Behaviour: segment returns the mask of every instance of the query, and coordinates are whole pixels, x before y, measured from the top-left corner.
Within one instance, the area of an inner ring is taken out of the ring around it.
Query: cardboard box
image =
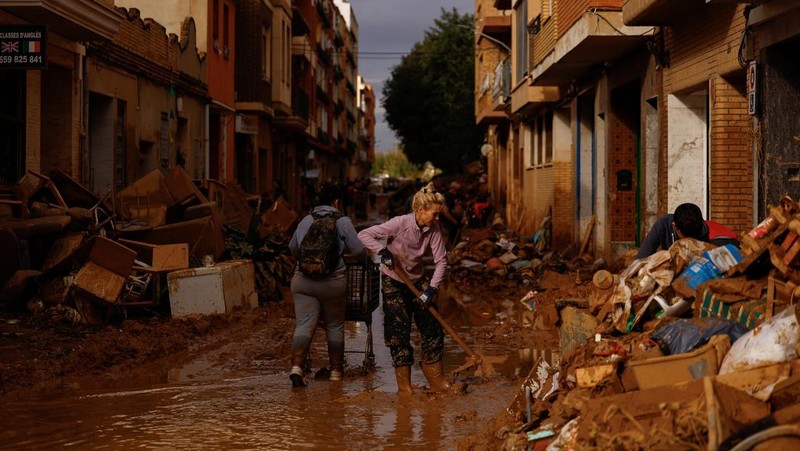
[[[77,273],[74,284],[79,290],[96,298],[107,302],[114,303],[118,302],[119,297],[127,281],[127,278],[113,272],[89,260]]]
[[[149,265],[153,271],[181,270],[189,268],[189,256],[187,243],[173,244],[163,244],[159,245],[124,239],[120,239],[119,242],[134,250],[137,254],[137,260],[141,261]]]
[[[767,416],[770,411],[769,405],[755,399],[743,392],[716,382],[710,376],[699,380],[592,399],[587,401],[581,413],[582,420],[579,424],[575,441],[586,447],[608,446],[607,438],[627,433],[634,440],[640,440],[639,445],[645,446],[649,438],[660,432],[670,434],[679,418],[688,415],[706,421],[708,450],[717,449],[726,438],[743,427]],[[662,449],[681,448],[675,444]],[[630,446],[635,445],[631,442],[625,443]]]
[[[702,378],[706,376],[712,376],[717,374],[723,358],[730,348],[730,338],[726,335],[715,335],[706,345],[687,353],[676,355],[639,360],[628,361],[628,367],[632,370],[640,389],[659,387]]]
[[[167,275],[169,296],[172,316],[177,317],[198,314],[219,314],[230,313],[234,308],[239,307],[249,309],[257,307],[258,301],[255,285],[255,275],[253,263],[249,260],[232,260],[209,267],[194,268],[172,272]]]
[[[76,276],[74,286],[84,294],[88,294],[97,299],[116,304],[129,276],[134,272],[132,268],[136,255],[134,251],[118,243],[101,236],[96,236],[90,242],[91,248],[88,259]]]

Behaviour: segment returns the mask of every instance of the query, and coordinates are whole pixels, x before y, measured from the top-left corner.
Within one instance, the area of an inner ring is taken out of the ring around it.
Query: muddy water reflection
[[[377,372],[367,376],[353,374],[363,360],[363,354],[347,354],[350,371],[342,382],[312,381],[305,389],[290,389],[285,359],[265,360],[253,359],[245,365],[231,365],[223,360],[238,348],[258,345],[260,337],[256,334],[245,343],[236,343],[211,355],[204,355],[171,370],[161,383],[112,389],[65,389],[36,398],[12,399],[0,406],[0,415],[6,419],[0,438],[3,448],[146,449],[196,449],[200,448],[271,449],[319,448],[330,449],[368,449],[401,448],[454,449],[457,438],[473,433],[507,405],[517,387],[512,383],[490,383],[473,385],[469,394],[434,398],[421,394],[409,400],[400,400],[394,395],[395,385],[387,350],[382,343],[380,308],[373,324]],[[364,324],[348,323],[347,349],[363,349],[366,337]],[[464,362],[464,355],[448,343],[446,369],[451,370]],[[416,366],[411,381],[421,385],[426,382]],[[315,343],[315,355],[324,355],[324,344],[319,339]],[[508,371],[519,372],[519,363],[511,362]]]

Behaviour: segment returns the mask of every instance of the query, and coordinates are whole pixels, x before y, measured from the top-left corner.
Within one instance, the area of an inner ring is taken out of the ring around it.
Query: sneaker
[[[297,388],[298,387],[303,387],[308,386],[304,380],[304,373],[301,367],[297,366],[293,366],[289,376],[293,387]]]
[[[343,374],[341,370],[333,369],[335,370],[331,370],[329,380],[332,381],[338,381],[342,380]]]

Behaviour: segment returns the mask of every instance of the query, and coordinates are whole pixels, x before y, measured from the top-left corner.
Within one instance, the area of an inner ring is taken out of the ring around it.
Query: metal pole
[[[501,41],[497,39],[485,34],[470,26],[461,24],[455,25],[460,28],[468,29],[472,31],[476,34],[481,36],[487,39],[500,46],[504,49],[510,54],[511,52],[511,48]]]

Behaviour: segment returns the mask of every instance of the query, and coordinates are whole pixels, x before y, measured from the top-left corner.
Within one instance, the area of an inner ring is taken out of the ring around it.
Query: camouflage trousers
[[[393,367],[413,365],[414,361],[414,351],[411,341],[411,323],[413,319],[422,338],[422,362],[432,364],[442,360],[444,349],[444,335],[443,328],[436,319],[427,309],[423,309],[415,300],[415,295],[404,283],[396,281],[388,276],[383,276],[382,286],[383,296],[384,324],[384,331],[385,345],[390,348]]]

